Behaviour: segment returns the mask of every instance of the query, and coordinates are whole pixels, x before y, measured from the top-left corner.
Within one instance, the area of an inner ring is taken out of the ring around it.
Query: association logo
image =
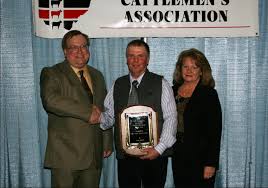
[[[90,1],[92,0],[38,0],[39,4],[38,11],[38,15],[39,19],[43,20],[45,24],[53,30],[63,28],[67,30],[71,29],[74,23],[79,21],[79,17],[87,12],[89,7],[90,7]]]

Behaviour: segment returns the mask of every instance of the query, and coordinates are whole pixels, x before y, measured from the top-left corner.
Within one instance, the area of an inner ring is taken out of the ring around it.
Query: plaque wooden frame
[[[120,138],[122,148],[125,152],[127,154],[135,156],[141,156],[145,154],[142,151],[143,148],[153,147],[156,146],[159,141],[158,124],[157,118],[157,114],[150,106],[135,105],[124,109],[120,115],[120,132],[121,140]]]

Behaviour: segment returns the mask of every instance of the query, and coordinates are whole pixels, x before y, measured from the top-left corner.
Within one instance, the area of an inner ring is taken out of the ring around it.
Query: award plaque
[[[127,108],[121,113],[120,118],[120,123],[121,143],[122,147],[125,152],[130,155],[140,156],[144,154],[141,149],[151,147],[155,147],[158,142],[158,135],[157,116],[156,112],[150,107],[137,105],[138,106],[132,106]]]

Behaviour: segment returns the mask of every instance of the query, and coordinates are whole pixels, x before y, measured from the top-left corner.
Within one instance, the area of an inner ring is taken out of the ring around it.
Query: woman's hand
[[[205,166],[204,169],[204,174],[203,175],[204,179],[208,179],[214,176],[215,175],[215,171],[216,171],[215,167],[207,166]]]

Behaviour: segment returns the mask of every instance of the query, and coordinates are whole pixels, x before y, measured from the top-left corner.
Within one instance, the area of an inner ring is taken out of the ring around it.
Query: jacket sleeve
[[[104,151],[110,150],[108,151],[113,151],[113,128],[109,128],[111,129],[103,130],[102,129],[103,133],[103,147]]]
[[[113,128],[108,128],[110,129],[102,130],[103,136],[103,150],[106,151],[113,151]],[[102,88],[100,89],[102,90],[104,95],[103,96],[102,100],[100,101],[102,101],[102,105],[101,106],[103,111],[104,109],[104,100],[107,94],[107,89],[106,89],[104,77],[103,77],[101,73],[100,78],[101,82],[99,83],[103,83],[101,85]]]
[[[207,111],[207,133],[208,138],[207,142],[208,146],[207,149],[207,153],[205,165],[208,166],[212,166],[218,168],[220,149],[221,138],[222,126],[222,114],[220,102],[218,96],[218,95],[215,89],[211,89],[208,93],[206,104],[209,105],[206,107]]]
[[[88,122],[92,109],[92,106],[89,106],[82,102],[83,101],[78,100],[71,96],[64,95],[62,90],[61,88],[63,83],[61,82],[54,69],[52,68],[44,68],[41,73],[40,79],[40,83],[41,97],[44,108],[47,112],[54,114],[58,116],[75,118],[80,119],[86,122]]]

